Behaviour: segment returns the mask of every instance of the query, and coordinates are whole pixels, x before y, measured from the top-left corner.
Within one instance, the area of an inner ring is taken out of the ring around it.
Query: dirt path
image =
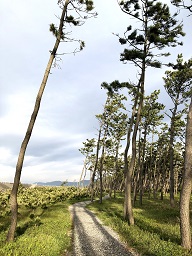
[[[91,212],[85,208],[86,203],[87,204],[91,202],[81,202],[70,206],[70,210],[73,217],[73,223],[74,227],[73,232],[73,248],[72,255],[75,256],[122,256],[126,255],[133,256],[137,255],[128,251],[123,244],[119,241],[119,237],[113,230],[108,227],[104,226],[98,218]]]

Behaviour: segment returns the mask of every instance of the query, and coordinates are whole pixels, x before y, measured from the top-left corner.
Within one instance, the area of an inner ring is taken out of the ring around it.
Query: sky
[[[113,33],[119,33],[121,36],[130,22],[129,17],[120,10],[116,0],[95,0],[95,9],[98,13],[97,18],[88,19],[83,26],[71,29],[73,38],[84,40],[86,47],[82,52],[75,54],[67,54],[61,55],[61,61],[57,62],[58,66],[52,69],[44,93],[40,109],[26,153],[21,178],[22,183],[46,182],[55,180],[70,181],[79,180],[83,166],[84,157],[78,150],[86,139],[97,137],[98,125],[95,115],[101,113],[106,99],[106,91],[100,88],[103,81],[110,83],[115,80],[124,81],[137,79],[137,72],[132,65],[124,65],[119,61],[120,55],[124,48],[119,44],[118,39]],[[49,31],[49,24],[58,22],[61,11],[58,7],[56,0],[14,0],[10,1],[0,0],[0,40],[1,44],[0,51],[0,160],[0,182],[14,182],[15,168],[21,144],[25,134],[29,120],[33,110],[36,97],[43,76],[55,39]],[[163,88],[162,76],[164,75],[164,70],[156,70],[152,69],[147,77],[146,95],[157,89],[161,89],[160,98],[163,104],[169,102],[169,98]],[[174,61],[179,53],[183,52],[184,58],[187,59],[191,57],[191,32],[183,40],[184,46],[171,50],[172,56],[170,57]],[[75,45],[61,43],[58,53],[64,53],[73,51]],[[190,20],[183,11],[180,17],[185,21],[184,32],[190,31]]]

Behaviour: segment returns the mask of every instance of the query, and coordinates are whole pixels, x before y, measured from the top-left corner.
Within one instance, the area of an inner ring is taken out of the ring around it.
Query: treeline
[[[106,89],[107,97],[102,114],[95,115],[98,121],[98,137],[87,139],[80,150],[85,157],[84,167],[83,171],[91,171],[91,177],[92,201],[94,197],[95,188],[100,194],[100,203],[102,203],[102,197],[103,189],[107,189],[110,195],[117,190],[124,191],[124,218],[130,225],[134,225],[133,206],[138,197],[141,205],[143,194],[147,193],[155,198],[159,195],[162,200],[164,195],[169,193],[171,206],[174,207],[176,194],[181,191],[180,210],[180,216],[182,245],[186,248],[191,249],[191,240],[189,210],[189,203],[191,191],[192,165],[192,85],[192,59],[184,61],[182,54],[175,56],[175,63],[169,63],[170,53],[166,51],[168,47],[175,47],[182,44],[182,39],[184,35],[182,22],[178,20],[179,12],[171,13],[168,5],[157,1],[141,1],[118,1],[120,9],[132,20],[122,36],[116,35],[121,45],[127,46],[120,55],[120,61],[124,63],[130,63],[134,65],[137,79],[133,81],[123,81],[103,82],[101,86]],[[147,69],[158,69],[165,65],[167,69],[162,80],[163,85],[171,100],[171,107],[168,111],[165,102],[159,102],[158,98],[160,91],[156,90],[149,95],[144,94],[147,86]],[[187,5],[187,1],[170,1],[179,8],[187,8],[191,13],[191,5]]]
[[[181,189],[182,179],[182,175],[184,168],[184,147],[186,119],[186,113],[184,110],[182,115],[178,113],[176,120],[172,129],[174,129],[173,154],[172,159],[170,157],[170,141],[172,136],[170,127],[171,125],[171,118],[169,123],[164,121],[164,117],[165,105],[158,102],[158,97],[160,90],[154,92],[149,96],[145,97],[141,117],[141,121],[138,130],[138,134],[136,146],[136,159],[132,179],[133,203],[139,195],[140,204],[142,204],[142,197],[143,193],[148,193],[148,196],[156,198],[158,192],[162,200],[164,195],[170,193],[170,164],[172,165],[174,176],[174,191],[173,195],[177,194]],[[124,191],[125,187],[125,162],[123,148],[124,150],[127,133],[127,123],[129,128],[130,121],[128,109],[126,112],[127,98],[123,95],[114,92],[112,95],[108,95],[107,101],[105,105],[103,114],[96,116],[99,123],[99,131],[98,138],[87,139],[80,150],[85,155],[84,170],[90,171],[94,188],[93,193],[98,194],[98,190],[101,196],[103,189],[111,194],[117,190]],[[127,158],[129,166],[131,159],[131,150]],[[171,159],[174,163],[170,162]]]

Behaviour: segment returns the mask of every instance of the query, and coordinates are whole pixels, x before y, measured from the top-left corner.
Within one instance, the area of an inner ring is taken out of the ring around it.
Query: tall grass
[[[179,214],[179,208],[178,201],[176,208],[171,208],[168,199],[162,200],[150,200],[144,197],[143,206],[139,206],[137,201],[134,211],[135,222],[135,226],[129,226],[127,222],[125,222],[122,215],[123,211],[123,197],[121,196],[115,199],[110,199],[103,201],[103,205],[95,202],[87,207],[92,210],[103,220],[105,224],[110,226],[118,232],[123,241],[127,243],[129,247],[133,248],[142,255],[159,256],[187,256],[192,255],[191,251],[184,250],[180,245]]]

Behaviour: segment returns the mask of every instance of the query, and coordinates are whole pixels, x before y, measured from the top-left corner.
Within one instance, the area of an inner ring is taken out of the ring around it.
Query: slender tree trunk
[[[100,198],[99,196],[100,200],[99,198],[99,203],[102,204],[103,192],[103,160],[102,161],[101,159],[101,164],[99,172],[100,184]],[[103,158],[103,157],[102,155],[102,160]]]
[[[78,187],[81,187],[81,181],[83,181],[84,184],[84,178],[83,179],[82,179],[84,172],[85,174],[84,176],[85,178],[86,173],[86,166],[87,162],[86,164],[87,159],[85,159],[84,162],[83,168],[81,174],[78,184]]]
[[[126,174],[125,181],[125,193],[124,212],[124,219],[128,221],[129,225],[134,225],[134,219],[132,205],[131,193],[132,183],[132,176],[135,165],[136,155],[136,140],[138,128],[140,120],[141,112],[143,104],[144,92],[144,78],[145,70],[143,67],[143,72],[141,76],[142,77],[141,81],[142,81],[140,85],[141,87],[140,100],[137,112],[137,115],[134,127],[134,129],[132,137],[132,155],[130,164],[128,170]]]
[[[134,122],[136,111],[136,109],[138,102],[139,89],[138,90],[134,103],[134,105],[132,111],[132,115],[130,119],[130,122],[129,127],[127,133],[127,140],[125,149],[124,154],[124,173],[125,185],[125,189],[124,208],[124,219],[128,220],[128,216],[131,215],[133,216],[132,209],[131,198],[130,199],[128,198],[131,194],[131,185],[132,173],[130,173],[128,165],[128,151],[130,146],[131,134]],[[133,221],[132,219],[131,221],[134,225],[134,220],[132,216]],[[139,79],[138,88],[139,88],[140,81]],[[130,208],[130,214],[128,213],[129,211]]]
[[[183,184],[181,192],[180,203],[180,230],[181,234],[182,246],[187,249],[191,249],[192,245],[191,239],[190,220],[190,210],[189,208],[190,200],[192,185],[192,96],[187,120],[186,133],[185,154],[184,174],[183,179]]]
[[[138,151],[138,163],[136,169],[137,167],[137,171],[135,175],[133,189],[133,207],[134,207],[136,202],[138,189],[138,181],[140,180],[141,164],[141,130],[139,130],[139,136]]]
[[[98,139],[97,142],[96,155],[96,159],[94,168],[91,179],[91,202],[93,202],[94,196],[94,184],[96,172],[98,164],[99,152],[100,142],[101,136],[102,126],[101,124],[99,131]]]
[[[117,143],[116,147],[115,156],[115,171],[114,178],[112,180],[112,187],[114,190],[114,196],[115,194],[115,189],[117,186],[116,181],[117,183],[116,178],[118,176],[119,170],[119,153],[120,139]],[[117,180],[119,180],[118,178]]]
[[[103,140],[102,153],[101,152],[100,165],[99,173],[100,181],[100,204],[102,203],[103,191],[103,167],[105,155],[105,147],[106,137],[108,129],[108,123],[105,129]]]
[[[175,134],[174,136],[175,130],[175,117],[177,112],[178,102],[177,104],[179,97],[179,93],[178,93],[176,98],[175,103],[174,109],[172,113],[171,123],[170,132],[170,144],[169,148],[170,152],[170,204],[173,208],[175,204],[174,195],[174,166],[173,162],[174,158],[174,140]]]
[[[129,170],[127,173],[126,177],[126,181],[127,187],[126,185],[125,190],[127,201],[125,206],[126,206],[124,213],[124,216],[127,221],[128,221],[129,225],[134,225],[134,220],[132,206],[131,194],[132,182],[132,176],[135,164],[136,154],[136,139],[139,122],[140,121],[141,105],[140,105],[138,109],[137,117],[132,138],[132,154],[131,161],[129,166]]]
[[[139,163],[138,165],[138,169],[136,173],[134,181],[133,196],[133,206],[134,208],[137,199],[138,185],[140,171]]]
[[[53,49],[50,56],[44,75],[39,91],[37,95],[35,104],[33,112],[31,116],[29,124],[23,141],[20,150],[17,163],[16,168],[15,176],[13,186],[10,197],[11,220],[11,222],[6,241],[9,242],[14,240],[14,237],[17,224],[18,211],[17,194],[20,181],[21,174],[24,160],[26,149],[32,133],[33,129],[39,110],[42,97],[50,72],[58,47],[60,43],[63,26],[69,0],[66,0],[65,3],[60,20],[59,32]]]
[[[145,126],[144,134],[143,143],[142,158],[142,160],[140,170],[139,188],[140,190],[140,195],[139,199],[140,197],[139,203],[140,201],[140,205],[142,205],[143,201],[143,173],[144,169],[145,153],[146,142],[147,132],[147,126]]]

